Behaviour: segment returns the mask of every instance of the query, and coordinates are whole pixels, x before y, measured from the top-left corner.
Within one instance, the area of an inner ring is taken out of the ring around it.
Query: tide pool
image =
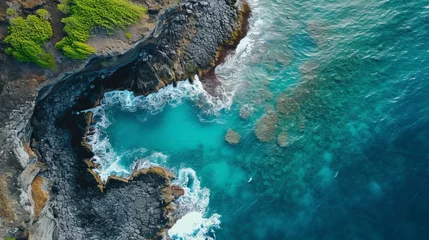
[[[259,0],[249,2],[253,11],[248,35],[222,65],[216,67],[216,73],[222,84],[219,97],[210,96],[198,79],[192,84],[187,81],[180,82],[176,88],[169,86],[146,97],[134,97],[131,92],[117,91],[107,93],[100,107],[94,108],[96,133],[88,139],[96,155],[94,159],[102,165],[98,172],[105,179],[111,174],[126,176],[136,167],[159,165],[169,168],[179,177],[175,183],[185,188],[187,194],[181,199],[179,212],[183,218],[168,232],[175,239],[428,239],[429,191],[429,97],[429,24],[429,2],[359,0],[342,2],[314,1]],[[241,134],[240,142],[233,146],[224,140],[229,128]]]

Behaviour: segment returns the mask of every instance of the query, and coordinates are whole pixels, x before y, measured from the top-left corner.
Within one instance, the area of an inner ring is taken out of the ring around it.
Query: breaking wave
[[[138,110],[142,110],[152,115],[155,115],[159,113],[168,105],[175,107],[181,104],[185,100],[190,100],[204,113],[208,115],[212,114],[216,115],[219,111],[231,108],[232,101],[225,97],[216,97],[212,96],[204,89],[202,84],[197,75],[192,83],[186,80],[178,82],[176,86],[171,84],[154,93],[144,96],[134,96],[134,93],[130,91],[112,91],[105,93],[100,106],[87,110],[92,112],[96,115],[105,115],[104,110],[111,107],[119,107],[123,111],[134,112]]]
[[[131,150],[118,154],[112,146],[107,131],[114,121],[109,118],[109,109],[118,108],[122,111],[131,112],[142,111],[148,114],[155,115],[163,111],[166,106],[176,107],[186,101],[190,101],[200,109],[202,116],[216,115],[222,110],[231,108],[232,100],[228,97],[213,97],[206,92],[197,76],[192,83],[185,81],[179,82],[176,87],[169,85],[147,96],[134,96],[134,92],[126,91],[113,91],[105,93],[100,106],[84,111],[93,113],[94,122],[90,127],[86,140],[91,147],[94,154],[92,161],[100,166],[94,170],[105,183],[111,175],[128,178],[134,170],[158,166],[168,166],[167,160],[168,156],[162,153],[143,148]],[[190,168],[184,168],[177,173],[178,177],[173,183],[182,187],[185,191],[185,195],[176,200],[177,206],[176,214],[177,222],[168,232],[172,239],[214,239],[214,229],[218,228],[220,223],[220,215],[216,214],[206,218],[210,195],[209,189],[202,188],[194,170]]]
[[[194,240],[215,239],[214,229],[219,228],[220,222],[220,215],[216,214],[206,218],[208,206],[210,198],[210,190],[207,188],[202,188],[199,180],[194,170],[190,168],[186,168],[179,171],[177,179],[173,181],[173,184],[180,186],[184,189],[185,194],[177,200],[176,218],[180,218],[172,228],[168,232],[169,236],[174,240]]]
[[[155,115],[163,111],[166,106],[176,107],[184,101],[190,101],[200,109],[202,115],[207,116],[214,116],[222,110],[230,108],[232,102],[228,101],[223,101],[218,97],[214,97],[206,92],[197,76],[193,82],[185,81],[177,82],[177,86],[169,85],[147,96],[134,96],[134,93],[130,91],[113,91],[105,93],[100,105],[94,108],[83,111],[84,112],[92,111],[95,124],[91,125],[85,141],[91,146],[94,156],[91,160],[100,166],[93,171],[99,174],[102,180],[106,182],[110,175],[122,177],[129,177],[136,168],[141,168],[153,166],[164,165],[167,157],[161,153],[155,152],[144,148],[128,151],[119,155],[114,149],[111,144],[106,130],[111,126],[112,121],[105,112],[112,108],[118,108],[122,111],[133,112],[139,110],[151,115]],[[123,162],[135,162],[131,167],[124,166]]]
[[[251,64],[260,62],[261,51],[265,49],[266,42],[265,38],[266,38],[264,29],[270,27],[272,20],[266,18],[272,18],[273,16],[264,14],[265,8],[260,5],[259,0],[246,0],[252,10],[252,15],[249,21],[248,31],[246,36],[241,40],[234,52],[234,54],[229,54],[221,65],[217,66],[215,70],[217,78],[222,83],[216,91],[221,94],[225,100],[231,104],[236,94],[244,92],[250,88],[248,87],[254,83],[247,80],[249,75],[256,77],[254,73],[254,69],[248,68]]]

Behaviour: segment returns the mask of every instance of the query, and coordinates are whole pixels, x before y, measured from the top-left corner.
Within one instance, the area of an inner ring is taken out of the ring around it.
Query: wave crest
[[[178,185],[184,189],[185,195],[176,200],[178,206],[175,213],[177,218],[180,218],[172,228],[168,232],[169,236],[174,240],[196,240],[215,239],[214,230],[220,227],[220,215],[214,214],[207,218],[204,217],[207,213],[208,206],[210,198],[210,190],[207,188],[202,188],[199,180],[194,170],[190,168],[180,169],[177,179],[171,184]]]

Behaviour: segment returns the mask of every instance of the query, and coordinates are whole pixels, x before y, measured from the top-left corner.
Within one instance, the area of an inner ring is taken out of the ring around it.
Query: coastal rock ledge
[[[202,78],[218,64],[227,51],[235,47],[246,32],[247,22],[250,11],[245,3],[237,0],[211,0],[207,1],[185,0],[134,0],[135,3],[143,5],[149,9],[149,16],[128,30],[145,34],[133,34],[133,39],[124,39],[123,34],[107,36],[97,32],[88,42],[92,45],[97,45],[97,53],[84,61],[72,61],[52,53],[57,62],[57,70],[41,70],[29,64],[19,63],[4,54],[4,46],[0,44],[0,154],[0,239],[11,237],[18,239],[64,240],[79,239],[162,239],[166,237],[167,231],[175,222],[174,216],[175,200],[183,195],[183,188],[170,186],[175,175],[164,169],[158,168],[138,170],[128,179],[112,178],[106,183],[101,183],[91,169],[98,167],[87,160],[94,156],[90,148],[82,141],[87,133],[92,119],[91,114],[75,114],[81,111],[96,106],[106,91],[116,89],[129,89],[140,95],[147,95],[169,84],[198,75]],[[55,9],[55,1],[35,1],[37,6],[22,5],[22,12],[29,13],[40,7]],[[55,29],[59,29],[58,16],[52,15],[52,21],[55,39]],[[0,39],[5,26],[0,17]],[[0,11],[7,6],[0,3]],[[7,4],[15,1],[7,0]]]

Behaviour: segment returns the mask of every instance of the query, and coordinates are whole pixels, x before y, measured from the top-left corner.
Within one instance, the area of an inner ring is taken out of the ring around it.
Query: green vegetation
[[[7,237],[5,238],[3,239],[5,240],[16,240],[16,238]]]
[[[61,21],[65,24],[64,31],[69,35],[56,44],[57,48],[62,50],[65,55],[74,59],[84,59],[95,52],[95,49],[85,43],[90,36],[91,31],[98,27],[107,30],[109,33],[118,27],[124,28],[140,19],[142,15],[148,12],[146,8],[131,3],[127,0],[63,0],[62,4],[58,4],[58,9],[69,16],[65,18]]]
[[[14,9],[10,8],[9,7],[6,11],[6,14],[12,17],[16,17],[17,15],[16,11]]]
[[[125,35],[127,39],[131,39],[132,37],[132,33],[128,32],[125,34]]]
[[[45,51],[42,47],[53,35],[52,26],[48,20],[49,14],[46,10],[40,9],[36,11],[37,15],[28,15],[26,19],[22,17],[17,16],[16,12],[8,8],[7,13],[11,16],[10,25],[8,29],[8,35],[3,41],[11,46],[6,48],[5,52],[13,56],[20,61],[25,62],[33,62],[42,67],[49,68],[55,68],[55,61],[52,56]]]

